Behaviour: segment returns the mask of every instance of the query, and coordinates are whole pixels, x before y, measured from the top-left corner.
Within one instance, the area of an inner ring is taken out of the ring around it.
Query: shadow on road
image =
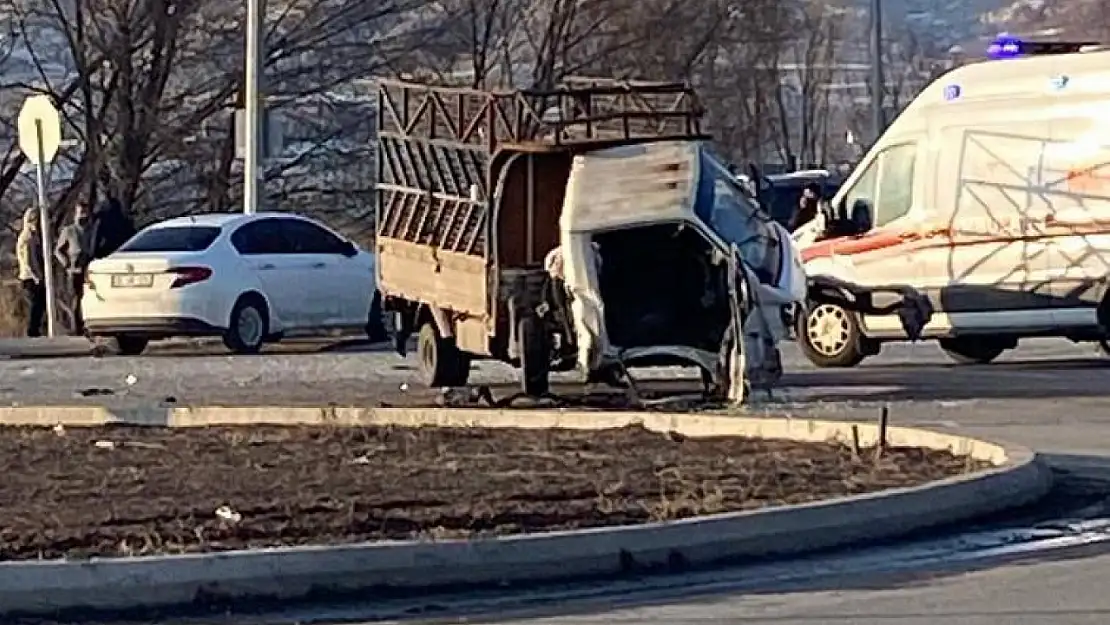
[[[1110,358],[1087,358],[1061,357],[1059,358],[1033,358],[1025,360],[1005,360],[982,365],[970,364],[940,363],[927,361],[923,362],[913,362],[901,361],[889,362],[877,361],[873,364],[869,363],[850,370],[857,371],[875,369],[913,370],[934,368],[950,370],[978,370],[982,369],[1026,371],[1053,371],[1077,369],[1110,369]]]
[[[279,354],[285,356],[342,353],[360,353],[393,352],[392,343],[373,343],[366,339],[304,338],[296,339],[265,345],[260,353],[250,357],[262,357]],[[231,352],[218,340],[186,343],[153,343],[147,352],[143,354],[142,358],[181,358],[223,356],[232,356]]]
[[[1110,363],[1103,360],[1053,360],[968,366],[923,365],[907,364],[839,370],[830,369],[787,372],[780,386],[800,389],[806,401],[899,401],[997,399],[1043,399],[1055,397],[1110,397]]]

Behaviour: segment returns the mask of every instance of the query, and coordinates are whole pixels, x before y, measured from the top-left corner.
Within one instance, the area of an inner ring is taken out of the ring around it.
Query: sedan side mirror
[[[346,257],[350,258],[354,257],[358,255],[358,249],[355,244],[349,241],[345,241],[341,251],[342,255]]]

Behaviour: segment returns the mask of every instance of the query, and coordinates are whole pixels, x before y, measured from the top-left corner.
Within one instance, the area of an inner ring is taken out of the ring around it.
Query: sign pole
[[[265,33],[264,28],[266,4],[265,0],[247,0],[246,51],[246,62],[243,87],[244,93],[245,140],[243,212],[249,214],[256,213],[264,202],[263,162],[265,157],[264,148],[262,141],[265,121],[264,112],[265,102],[262,92],[262,80],[265,66],[263,49]]]
[[[41,119],[35,120],[38,159],[36,158],[37,190],[40,218],[40,225],[44,276],[46,296],[47,332],[48,336],[52,338],[56,336],[56,328],[55,291],[53,265],[53,251],[50,222],[46,200],[46,183],[45,176],[46,166],[44,158],[46,152],[44,142],[43,124]]]
[[[886,125],[884,105],[885,101],[885,70],[883,64],[883,31],[882,0],[871,0],[870,7],[870,40],[871,74],[870,78],[872,95],[871,104],[872,141],[871,145],[878,141],[884,130]]]

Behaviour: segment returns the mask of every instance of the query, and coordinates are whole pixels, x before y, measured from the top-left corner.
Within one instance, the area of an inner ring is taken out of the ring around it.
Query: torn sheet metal
[[[561,220],[561,273],[569,290],[581,368],[592,371],[619,362],[633,366],[636,360],[665,354],[706,370],[733,401],[743,401],[751,373],[776,380],[782,368],[776,344],[787,335],[782,308],[794,306],[804,298],[805,283],[799,257],[790,239],[774,222],[763,219],[758,207],[745,198],[726,168],[695,142],[664,142],[615,148],[576,156],[566,191]],[[598,266],[604,261],[592,239],[597,233],[651,226],[663,223],[685,223],[694,227],[723,258],[738,258],[732,274],[744,276],[734,294],[732,327],[717,353],[682,345],[662,345],[625,349],[611,344],[605,325],[605,303],[600,295]],[[758,267],[770,279],[778,278],[775,284],[761,284]]]

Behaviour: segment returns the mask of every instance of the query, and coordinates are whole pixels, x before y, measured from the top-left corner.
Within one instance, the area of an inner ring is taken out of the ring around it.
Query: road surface
[[[989,438],[1010,440],[1048,453],[1065,489],[1056,502],[1063,514],[1085,518],[1110,518],[1110,363],[1092,347],[1051,340],[1035,340],[988,366],[952,366],[933,345],[888,346],[882,355],[853,370],[814,370],[795,352],[787,353],[785,387],[751,410],[827,418],[877,416],[881,405],[890,405],[892,422],[955,429]],[[585,615],[536,618],[551,608],[526,610],[519,617],[504,615],[497,622],[560,624],[642,623],[662,625],[722,624],[831,625],[1035,624],[1074,625],[1110,623],[1110,597],[1105,580],[1110,578],[1110,549],[1094,546],[1052,557],[966,570],[956,565],[934,565],[932,575],[898,576],[863,572],[839,574],[823,580],[768,584],[768,588],[716,591],[701,598],[669,598],[661,605],[609,609],[593,605]],[[413,362],[358,347],[348,350],[239,357],[219,355],[55,359],[0,362],[0,401],[25,403],[77,401],[103,403],[159,402],[171,396],[179,402],[244,404],[285,402],[357,404],[412,394]],[[473,380],[492,383],[506,380],[510,372],[499,364],[479,363]],[[81,395],[89,389],[100,389],[111,394]],[[479,615],[468,622],[493,622]],[[574,604],[556,607],[569,612]],[[236,618],[225,622],[254,622]]]
[[[219,346],[198,353],[179,350],[135,357],[116,356],[0,360],[0,403],[70,403],[125,404],[161,402],[170,397],[181,403],[259,404],[291,403],[300,404],[371,404],[384,400],[392,402],[421,393],[412,356],[403,359],[382,347],[307,341],[254,356],[229,356]],[[959,421],[967,406],[976,405],[975,413],[996,410],[1002,415],[1009,411],[1007,401],[1023,399],[1022,405],[1058,405],[1063,398],[1077,410],[1110,392],[1110,360],[1100,356],[1094,346],[1040,339],[1004,356],[999,362],[988,366],[953,366],[932,344],[887,346],[882,355],[850,370],[816,370],[791,346],[784,357],[787,374],[774,399],[787,405],[763,407],[816,414],[834,413],[858,403],[896,401],[895,415],[904,413],[901,403],[914,406],[914,419],[935,413],[932,418]],[[472,369],[471,382],[487,384],[514,380],[512,369],[499,363],[477,362]],[[667,369],[644,372],[648,377],[695,376],[692,370]],[[1048,435],[1055,428],[1044,426]]]

